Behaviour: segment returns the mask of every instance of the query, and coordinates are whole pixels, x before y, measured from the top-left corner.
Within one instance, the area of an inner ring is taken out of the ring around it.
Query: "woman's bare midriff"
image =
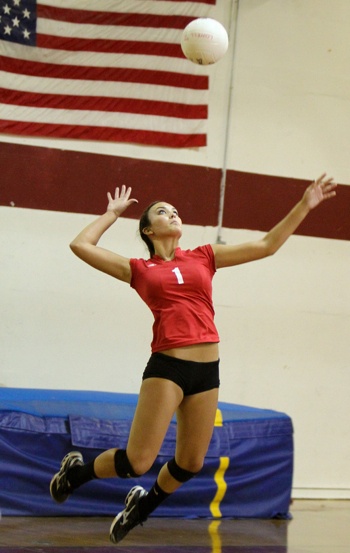
[[[188,361],[203,362],[208,362],[217,361],[219,358],[219,347],[218,343],[205,343],[201,344],[198,344],[165,350],[160,353],[176,358]]]

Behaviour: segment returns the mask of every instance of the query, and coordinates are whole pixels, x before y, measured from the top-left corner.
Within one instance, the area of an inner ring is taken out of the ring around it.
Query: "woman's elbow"
[[[77,240],[75,238],[69,245],[69,246],[71,250],[75,255],[79,256],[79,252],[81,251],[81,246]]]
[[[275,254],[279,248],[278,248],[276,244],[272,242],[263,240],[262,256],[263,258],[268,257],[269,257]]]

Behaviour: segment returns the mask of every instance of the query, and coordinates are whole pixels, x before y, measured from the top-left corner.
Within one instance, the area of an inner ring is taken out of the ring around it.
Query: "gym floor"
[[[350,553],[350,501],[337,501],[295,500],[291,506],[292,520],[258,520],[254,519],[236,520],[223,520],[151,518],[141,527],[136,527],[119,545],[113,545],[109,542],[108,533],[112,518],[98,517],[3,517],[0,522],[0,553],[111,553],[117,551],[121,553]]]

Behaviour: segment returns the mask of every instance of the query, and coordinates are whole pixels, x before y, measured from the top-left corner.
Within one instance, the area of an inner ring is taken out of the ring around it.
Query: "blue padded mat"
[[[9,388],[0,388],[0,410],[8,410],[26,412],[34,415],[45,416],[67,417],[69,415],[78,415],[94,417],[105,419],[130,419],[133,415],[137,399],[137,394],[123,394],[108,392],[65,390],[60,390]],[[241,405],[220,402],[219,407],[222,412],[224,420],[232,421],[237,420],[268,419],[286,417],[285,414],[272,410],[249,407]]]
[[[61,458],[70,450],[79,449],[88,462],[103,450],[112,447],[125,447],[138,395],[101,392],[0,388],[0,509],[3,515],[39,516],[114,515],[122,508],[125,495],[133,485],[140,484],[147,488],[151,487],[161,466],[174,455],[176,424],[175,419],[171,424],[155,464],[149,472],[140,479],[122,480],[118,479],[96,480],[77,490],[64,505],[58,505],[51,500],[48,490],[51,477],[58,469]],[[220,402],[219,424],[215,427],[203,470],[198,476],[186,484],[157,509],[156,516],[197,517],[210,517],[215,516],[241,518],[289,518],[289,510],[293,465],[293,426],[289,416],[279,412]],[[222,476],[223,495],[218,506],[212,511],[218,489],[217,474]],[[228,458],[228,467],[223,474],[221,461]]]

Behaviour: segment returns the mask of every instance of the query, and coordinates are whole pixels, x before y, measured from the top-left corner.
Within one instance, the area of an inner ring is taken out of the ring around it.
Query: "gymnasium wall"
[[[0,134],[0,234],[3,268],[0,274],[2,318],[0,341],[0,382],[2,386],[137,392],[143,367],[148,358],[152,319],[132,289],[84,265],[69,252],[68,244],[78,231],[106,207],[106,192],[121,183],[130,184],[139,201],[100,242],[126,256],[145,256],[145,251],[137,236],[137,219],[143,206],[156,198],[163,198],[177,206],[185,223],[182,248],[223,239],[235,243],[257,238],[279,220],[300,196],[308,182],[327,170],[339,182],[338,197],[311,214],[285,246],[272,258],[257,263],[218,271],[214,283],[216,318],[221,337],[221,400],[284,411],[292,417],[295,429],[294,497],[350,497],[348,389],[350,384],[349,322],[350,182],[348,139],[350,116],[348,20],[350,16],[348,0],[307,0],[241,0],[237,2],[217,1],[217,18],[230,28],[231,50],[217,66],[202,69],[210,75],[208,146],[197,150],[176,150],[131,145],[23,138]],[[227,168],[222,228],[218,228],[222,170]]]

